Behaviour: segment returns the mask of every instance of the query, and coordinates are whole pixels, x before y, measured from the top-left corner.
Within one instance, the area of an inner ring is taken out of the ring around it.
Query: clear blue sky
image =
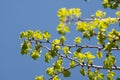
[[[19,34],[21,31],[25,31],[31,29],[35,30],[40,29],[41,31],[45,31],[46,30],[50,32],[52,34],[53,38],[59,37],[58,33],[57,35],[56,27],[59,21],[58,17],[57,16],[57,11],[58,9],[63,7],[70,8],[80,8],[82,12],[82,17],[84,18],[88,17],[87,18],[92,14],[93,14],[99,9],[107,12],[108,15],[114,17],[114,14],[115,10],[105,9],[103,8],[101,4],[100,4],[102,0],[88,0],[88,2],[87,3],[82,0],[0,0],[0,80],[34,80],[34,78],[36,75],[40,75],[45,74],[45,68],[51,65],[47,64],[43,64],[44,61],[43,58],[41,58],[36,61],[32,60],[30,56],[22,56],[20,53],[20,45],[22,41],[22,40],[19,39]],[[62,78],[62,80],[88,80],[85,78],[80,76],[79,72],[79,68],[81,67],[77,67],[74,71],[73,69],[72,72],[73,76],[70,78],[65,78],[67,79]],[[118,72],[117,72],[119,75],[120,77],[120,71]],[[45,75],[44,75],[47,79],[49,77]],[[98,63],[99,61],[95,62]],[[69,36],[68,39],[70,39]],[[75,32],[74,30],[73,33]]]

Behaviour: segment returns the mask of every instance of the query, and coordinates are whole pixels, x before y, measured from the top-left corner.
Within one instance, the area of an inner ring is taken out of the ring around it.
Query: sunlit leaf
[[[87,59],[94,59],[95,57],[96,56],[92,55],[89,51],[85,53]]]
[[[40,53],[37,51],[35,50],[31,52],[30,56],[35,60],[40,57]]]
[[[45,80],[43,76],[36,76],[35,80]]]
[[[55,73],[54,72],[53,68],[50,68],[50,67],[46,69],[46,73],[50,76],[51,76]]]
[[[70,61],[70,67],[73,68],[75,67],[75,61]]]
[[[81,43],[81,38],[80,37],[76,37],[74,40],[75,45],[76,44]]]
[[[64,43],[65,40],[66,42],[66,37],[65,36],[61,36],[60,38],[60,42],[63,43]]]
[[[57,75],[55,76],[54,76],[52,80],[60,80],[60,79]]]
[[[43,33],[43,37],[47,40],[49,40],[51,37],[50,33],[46,31]]]

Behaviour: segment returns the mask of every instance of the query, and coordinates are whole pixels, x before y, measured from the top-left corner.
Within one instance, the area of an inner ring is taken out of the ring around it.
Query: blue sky
[[[106,11],[109,16],[116,16],[113,14],[117,11],[116,10],[106,9],[104,9],[100,3],[101,3],[101,0],[88,0],[87,4],[84,0],[0,0],[0,44],[0,80],[34,80],[34,77],[37,75],[41,75],[45,74],[45,68],[51,65],[47,64],[43,64],[44,61],[43,58],[41,58],[36,61],[32,60],[30,56],[22,56],[20,53],[20,45],[22,41],[22,40],[19,39],[19,34],[21,31],[25,31],[30,29],[35,30],[39,29],[39,30],[43,31],[47,31],[46,30],[50,32],[52,36],[52,38],[58,38],[59,36],[57,33],[56,28],[59,21],[58,17],[57,16],[57,10],[64,7],[68,8],[80,8],[82,12],[82,18],[87,18],[92,14],[93,14],[99,9],[105,11]],[[79,71],[80,66],[74,70],[72,70],[72,72],[73,76],[70,78],[65,78],[67,79],[62,78],[62,80],[70,80],[74,79],[77,80],[80,78],[82,78],[88,80],[85,78],[80,76]],[[44,75],[47,79],[49,77],[45,75]],[[68,41],[70,38],[71,37],[68,37]],[[75,33],[75,31],[72,32]],[[71,35],[74,36],[74,34]]]

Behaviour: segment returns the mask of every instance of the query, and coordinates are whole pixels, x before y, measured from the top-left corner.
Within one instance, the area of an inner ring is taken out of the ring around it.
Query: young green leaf
[[[69,47],[66,46],[62,48],[62,49],[64,53],[64,54],[69,55],[67,54],[71,53]]]
[[[65,40],[66,42],[66,37],[65,36],[61,36],[60,39],[60,43],[64,43]]]
[[[87,75],[86,74],[83,66],[80,71],[81,75],[83,76]]]
[[[57,75],[55,76],[54,76],[52,80],[60,80],[60,79]]]
[[[45,80],[43,76],[36,76],[35,80]]]
[[[94,80],[95,75],[94,72],[90,72],[88,73],[88,77],[90,80]]]
[[[43,37],[47,40],[49,40],[51,37],[50,33],[46,31],[43,33]]]
[[[54,69],[50,67],[46,69],[46,73],[50,76],[52,76],[54,73]]]
[[[66,69],[63,73],[64,77],[70,77],[71,76],[71,72],[67,70]]]
[[[37,51],[35,50],[31,52],[30,56],[35,60],[39,58],[40,57],[40,53]]]
[[[31,43],[29,43],[26,39],[21,45],[21,53],[22,55],[27,54],[28,54],[28,52],[31,48]]]
[[[38,30],[36,30],[33,35],[33,36],[36,40],[40,39],[41,41],[43,38],[43,37],[42,33]]]
[[[75,45],[76,44],[81,43],[81,38],[80,37],[76,37],[74,40]]]
[[[117,11],[116,13],[116,17],[117,15],[119,18],[120,14],[120,11]]]
[[[70,61],[70,67],[73,68],[75,67],[75,61]]]
[[[89,59],[94,59],[95,57],[96,56],[92,55],[89,51],[85,53],[86,58]]]
[[[52,60],[52,55],[51,57],[50,52],[47,52],[45,55],[45,62],[50,62],[51,58]]]
[[[52,43],[56,45],[56,44],[60,44],[60,40],[56,39],[54,39]]]
[[[99,9],[96,13],[96,16],[100,18],[107,16],[106,15],[106,13],[100,10]]]
[[[58,10],[58,17],[63,17],[67,16],[68,12],[67,14],[67,9],[66,8],[62,8]]]
[[[70,31],[69,27],[67,26],[66,26],[63,28],[64,32],[69,33]]]
[[[58,56],[57,55],[57,54],[55,50],[52,50],[49,52],[52,57]]]
[[[54,69],[60,69],[61,65],[59,62],[55,62],[53,65]]]
[[[104,67],[107,68],[111,68],[112,67],[110,63],[109,64],[109,59],[107,57],[104,61]]]
[[[107,78],[109,80],[114,80],[114,78],[112,78],[116,75],[115,72],[111,71],[109,73],[108,71]]]
[[[103,56],[101,51],[97,51],[96,55],[97,55],[98,58],[102,58]]]
[[[98,77],[100,80],[104,80],[104,74],[103,73],[99,73],[98,76]]]

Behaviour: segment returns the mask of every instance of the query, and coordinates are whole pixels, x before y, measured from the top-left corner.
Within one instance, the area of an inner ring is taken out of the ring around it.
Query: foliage
[[[120,0],[103,0],[102,3],[103,7],[105,8],[118,9],[116,8],[120,7]],[[87,2],[89,0],[84,0]]]
[[[117,9],[120,5],[120,0],[103,0],[103,3],[102,3],[105,9],[106,8],[109,7],[107,8]]]
[[[27,55],[29,52],[32,59],[36,60],[41,57],[40,56],[42,52],[42,49],[46,49],[47,51],[45,54],[45,62],[49,64],[52,59],[55,59],[54,62],[50,68],[49,66],[46,70],[46,75],[47,73],[50,77],[50,79],[48,80],[60,80],[59,75],[59,74],[63,74],[64,77],[70,77],[71,75],[70,69],[73,69],[78,66],[81,66],[81,69],[79,71],[82,76],[86,76],[90,79],[88,80],[104,80],[106,75],[107,79],[108,80],[113,80],[116,75],[114,71],[115,70],[120,70],[120,67],[117,66],[116,61],[116,56],[113,55],[112,51],[115,50],[120,50],[119,45],[118,45],[120,42],[120,32],[113,28],[111,31],[107,31],[108,28],[113,24],[120,24],[120,11],[115,12],[116,18],[106,17],[106,12],[104,12],[100,10],[96,11],[95,15],[91,15],[91,18],[82,19],[81,16],[82,13],[80,9],[78,8],[72,8],[68,9],[64,8],[62,8],[58,10],[59,23],[57,27],[57,30],[60,35],[60,38],[58,39],[53,39],[51,42],[51,35],[49,32],[45,31],[46,32],[42,32],[39,30],[35,30],[37,31],[30,30],[23,32],[20,33],[20,38],[24,40],[21,46],[21,54],[23,55]],[[71,32],[70,28],[71,24],[75,24],[76,29],[80,34],[81,32],[82,36],[76,36],[73,40],[73,45],[67,44],[66,43],[67,40],[66,35],[67,33]],[[115,9],[117,8],[120,2],[119,1],[119,0],[109,0],[103,0],[103,4],[105,8],[108,7]],[[88,45],[84,45],[82,44],[83,42],[81,41],[88,39],[90,42],[92,37],[95,37],[97,40],[98,41],[96,46],[87,44]],[[98,58],[99,59],[104,59],[103,64],[103,66],[95,65],[94,64],[94,60]],[[86,50],[84,53],[83,50],[88,48],[92,49],[96,49],[96,56],[95,54],[91,52]],[[42,76],[38,76],[34,79],[37,80],[44,80],[46,79]],[[69,61],[69,65],[68,67],[64,66],[65,59],[68,59]],[[108,71],[107,75],[103,74],[100,69],[104,69],[108,70]],[[74,51],[70,50],[74,47]],[[93,68],[97,69],[93,71],[92,68]]]

